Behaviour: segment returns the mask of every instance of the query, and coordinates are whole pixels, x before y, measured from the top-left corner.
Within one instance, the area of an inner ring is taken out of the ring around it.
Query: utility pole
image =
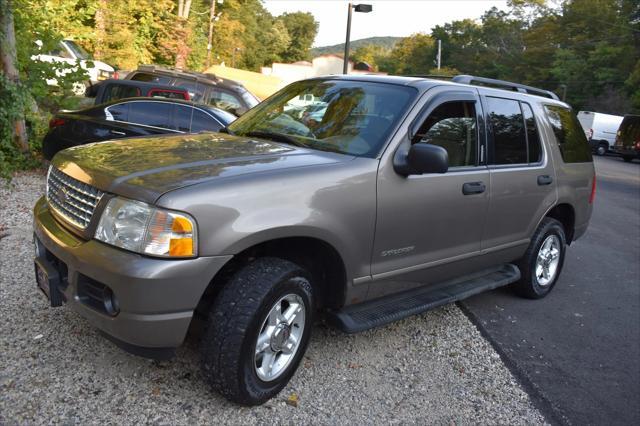
[[[441,49],[442,51],[441,45],[441,41],[439,38],[438,42],[437,61],[437,69],[440,70],[441,68]]]
[[[206,68],[208,69],[211,65],[212,43],[213,32],[213,28],[215,16],[215,6],[216,0],[211,0],[210,13],[209,19],[208,42],[207,47]]]

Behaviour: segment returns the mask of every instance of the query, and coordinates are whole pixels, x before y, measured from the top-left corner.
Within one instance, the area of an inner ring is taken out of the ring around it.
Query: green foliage
[[[29,102],[28,94],[28,90],[20,85],[10,81],[6,78],[4,74],[0,74],[0,105],[3,105],[0,109],[0,178],[9,179],[14,171],[32,167],[37,164],[33,159],[25,157],[19,150],[13,138],[13,131],[15,121],[23,116]],[[36,121],[34,127],[29,129],[29,133],[38,133],[40,130]],[[37,135],[34,134],[32,140],[37,140]],[[34,146],[35,150],[40,147]]]
[[[622,114],[640,111],[640,3],[636,0],[566,0],[553,9],[545,0],[509,0],[509,11],[501,11],[495,8],[489,10],[477,21],[466,19],[434,27],[430,35],[417,34],[397,42],[392,50],[375,55],[368,49],[354,51],[354,58],[372,58],[380,71],[404,75],[433,73],[436,54],[436,39],[442,42],[442,65],[462,73],[521,82],[562,93],[566,86],[567,101],[577,109],[587,109],[617,114]]]
[[[285,13],[278,18],[285,26],[290,36],[291,41],[289,45],[281,55],[282,61],[287,62],[292,62],[312,59],[309,50],[314,40],[318,30],[318,24],[311,13],[297,12],[294,13]]]
[[[350,41],[350,48],[352,52],[362,47],[368,46],[372,46],[376,48],[380,48],[385,51],[390,51],[401,38],[402,37],[395,37],[388,36],[384,37],[372,37]],[[344,50],[344,43],[334,45],[311,48],[310,52],[313,58],[325,54],[343,54]]]

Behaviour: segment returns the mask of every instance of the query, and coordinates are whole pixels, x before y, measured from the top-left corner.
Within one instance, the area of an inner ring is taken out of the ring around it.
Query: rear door
[[[491,195],[482,249],[491,251],[506,250],[527,245],[540,219],[555,202],[557,198],[555,173],[551,157],[542,143],[540,131],[541,127],[539,119],[543,112],[538,104],[524,99],[511,98],[501,94],[495,95],[491,94],[481,97],[486,114],[488,135],[488,165],[490,176]]]
[[[174,132],[172,108],[172,104],[168,103],[149,101],[128,101],[117,104],[105,108],[105,122],[101,125],[110,132],[111,138],[117,138],[149,135]]]

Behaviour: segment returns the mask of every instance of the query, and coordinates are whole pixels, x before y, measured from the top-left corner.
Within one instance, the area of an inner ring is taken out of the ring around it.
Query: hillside
[[[388,49],[392,49],[397,42],[402,38],[400,37],[395,37],[388,36],[384,37],[373,37],[350,41],[350,50],[352,51],[360,47],[367,45],[376,45]],[[313,57],[325,54],[342,54],[344,51],[344,43],[334,45],[312,48],[311,53]]]

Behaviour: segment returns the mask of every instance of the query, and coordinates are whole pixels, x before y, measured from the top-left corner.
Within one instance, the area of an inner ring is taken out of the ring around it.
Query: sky
[[[351,41],[376,36],[408,36],[417,32],[429,33],[432,27],[452,21],[468,18],[477,19],[487,10],[494,6],[500,9],[506,9],[506,0],[375,0],[371,1],[363,0],[373,6],[373,11],[369,13],[353,13],[351,33]],[[300,11],[312,13],[319,24],[319,30],[314,43],[314,47],[338,44],[345,41],[348,1],[336,0],[265,0],[265,6],[274,17],[285,12],[295,12]]]

